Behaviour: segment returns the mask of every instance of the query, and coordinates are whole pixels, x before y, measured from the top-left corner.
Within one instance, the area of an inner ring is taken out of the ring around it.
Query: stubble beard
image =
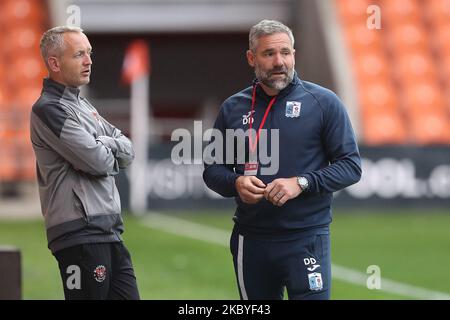
[[[290,69],[284,68],[286,67],[278,68],[266,71],[262,70],[259,66],[255,65],[255,74],[257,79],[265,85],[273,89],[280,91],[287,87],[292,81],[294,76],[294,66]],[[271,79],[272,74],[278,72],[284,72],[285,76],[281,79]]]

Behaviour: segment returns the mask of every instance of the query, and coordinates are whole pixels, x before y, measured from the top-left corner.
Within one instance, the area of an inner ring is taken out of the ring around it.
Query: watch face
[[[298,180],[298,182],[299,184],[302,189],[303,190],[307,189],[308,185],[309,184],[307,179],[303,177],[299,177]]]

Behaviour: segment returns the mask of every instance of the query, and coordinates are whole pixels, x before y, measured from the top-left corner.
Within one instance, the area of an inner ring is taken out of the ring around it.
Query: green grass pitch
[[[369,265],[378,265],[381,269],[382,279],[386,278],[401,283],[425,289],[450,294],[450,283],[447,276],[450,265],[450,235],[448,231],[450,224],[450,214],[445,210],[415,210],[369,212],[355,210],[349,213],[342,210],[335,212],[331,227],[332,247],[332,263],[364,273]],[[238,295],[229,248],[156,229],[144,225],[139,217],[126,216],[125,221],[125,242],[132,255],[142,299],[238,299]],[[0,245],[14,245],[22,251],[23,299],[63,299],[63,292],[56,261],[47,248],[43,220],[37,219],[17,221],[0,220]],[[333,278],[332,289],[332,299],[410,299],[415,298],[407,295],[400,295],[388,290],[369,290],[364,286]],[[232,210],[225,212],[212,211],[192,212],[166,212],[175,217],[230,232],[232,227]]]

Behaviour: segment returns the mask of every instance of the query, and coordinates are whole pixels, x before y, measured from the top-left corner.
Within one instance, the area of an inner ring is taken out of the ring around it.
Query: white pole
[[[131,87],[131,135],[135,152],[135,158],[130,168],[131,172],[130,184],[130,208],[133,214],[143,214],[147,209],[147,170],[149,139],[149,127],[150,123],[149,112],[149,76],[145,75],[132,82]]]

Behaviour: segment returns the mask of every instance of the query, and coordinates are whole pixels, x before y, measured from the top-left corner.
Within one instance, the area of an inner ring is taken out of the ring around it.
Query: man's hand
[[[235,180],[235,185],[240,198],[245,203],[250,204],[254,204],[258,202],[263,198],[265,189],[265,185],[261,180],[254,176],[240,176]]]
[[[293,177],[291,178],[281,178],[274,180],[268,184],[265,190],[264,195],[265,199],[269,201],[273,204],[277,206],[281,206],[285,204],[289,200],[294,198],[298,196],[302,191],[300,187],[297,182],[297,177]]]
[[[99,135],[101,136],[96,137],[96,140],[99,141],[105,146],[111,149],[114,154],[117,152],[117,146],[114,138],[107,136]]]

